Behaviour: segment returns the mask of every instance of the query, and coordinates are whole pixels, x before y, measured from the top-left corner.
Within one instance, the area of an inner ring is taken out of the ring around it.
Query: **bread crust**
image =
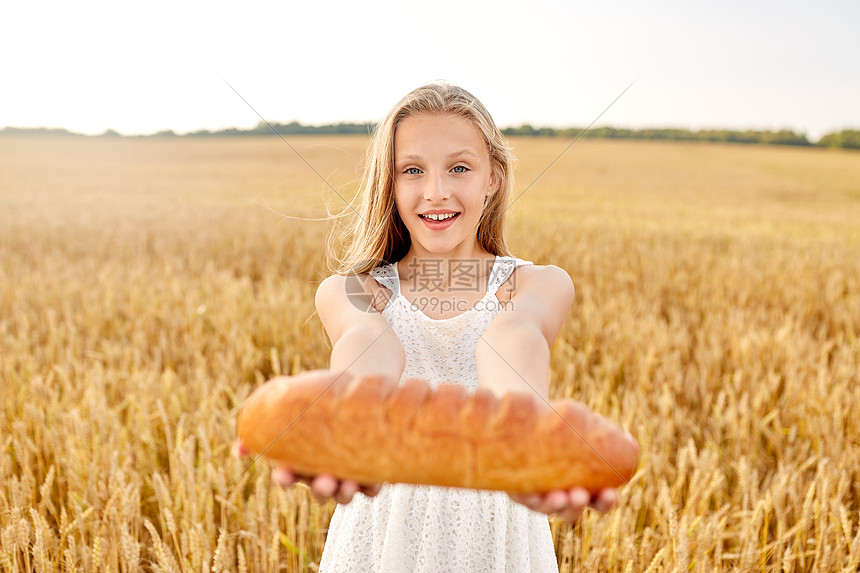
[[[372,376],[353,377],[320,370],[270,380],[253,392],[242,408],[237,421],[238,436],[248,450],[304,475],[327,473],[366,484],[395,482],[530,493],[580,486],[593,493],[603,488],[623,486],[634,476],[638,460],[638,447],[620,427],[572,400],[555,400],[549,404],[528,393],[507,393],[500,399],[482,387],[472,394],[457,384],[441,384],[434,390],[423,380],[408,379],[400,386],[393,380]]]

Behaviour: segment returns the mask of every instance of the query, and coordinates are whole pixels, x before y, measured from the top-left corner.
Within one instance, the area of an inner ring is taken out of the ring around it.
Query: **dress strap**
[[[487,289],[487,295],[494,295],[501,286],[506,282],[513,272],[519,266],[533,265],[532,261],[527,261],[513,257],[497,257],[489,278]]]
[[[391,291],[393,297],[399,295],[399,278],[397,274],[396,262],[391,264],[379,266],[370,271],[370,276],[375,279],[377,283]]]

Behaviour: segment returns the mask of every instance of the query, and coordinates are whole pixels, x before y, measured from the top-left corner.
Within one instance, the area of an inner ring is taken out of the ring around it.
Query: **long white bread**
[[[248,449],[305,476],[326,473],[364,483],[397,482],[530,493],[581,486],[590,491],[623,485],[634,475],[638,459],[638,446],[615,424],[572,400],[545,402],[532,393],[509,393],[500,398],[480,387],[473,395],[457,384],[440,384],[435,391],[423,380],[409,379],[402,384],[380,377],[353,377],[320,370],[272,379],[254,391],[241,409],[237,424],[239,438]]]

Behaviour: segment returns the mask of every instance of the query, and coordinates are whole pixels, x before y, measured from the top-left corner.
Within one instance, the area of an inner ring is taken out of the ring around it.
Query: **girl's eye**
[[[412,175],[416,175],[420,173],[420,169],[413,167],[409,167],[411,168],[407,168],[404,172],[406,174]]]
[[[460,165],[461,166],[455,166],[452,170],[456,173],[464,173],[468,171],[468,168],[464,166]]]

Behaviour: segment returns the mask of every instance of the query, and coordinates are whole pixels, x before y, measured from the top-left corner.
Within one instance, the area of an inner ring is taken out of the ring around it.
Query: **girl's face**
[[[403,120],[396,129],[394,141],[394,193],[397,210],[411,236],[413,253],[418,256],[431,255],[468,258],[478,256],[477,228],[486,198],[497,190],[498,186],[484,138],[476,126],[464,118],[445,114],[411,116]]]

